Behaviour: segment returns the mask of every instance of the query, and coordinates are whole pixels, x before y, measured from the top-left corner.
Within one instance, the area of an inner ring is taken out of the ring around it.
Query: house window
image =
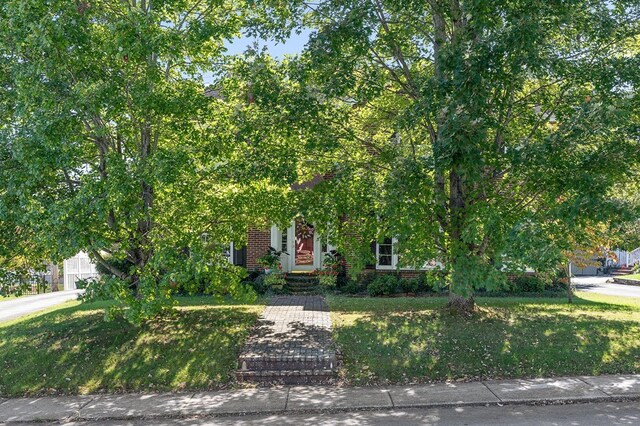
[[[377,254],[377,266],[382,269],[387,268],[391,269],[395,267],[397,262],[396,258],[398,257],[394,255],[393,244],[394,242],[392,238],[386,238],[383,240],[378,242],[377,245],[376,256]]]
[[[283,231],[281,231],[281,244],[280,251],[284,252],[288,252],[288,238],[287,231],[285,230]]]
[[[442,267],[441,263],[434,260],[426,262],[422,267],[411,267],[404,265],[400,266],[401,256],[397,254],[395,246],[397,243],[397,238],[385,238],[385,239],[376,243],[376,257],[377,261],[376,265],[376,269],[395,269],[397,268],[405,270],[422,270],[433,269],[437,267]]]

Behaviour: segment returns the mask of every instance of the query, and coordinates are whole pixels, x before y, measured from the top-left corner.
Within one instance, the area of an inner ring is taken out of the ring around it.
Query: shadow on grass
[[[346,312],[360,313],[426,310],[436,309],[445,305],[449,299],[445,296],[411,297],[381,297],[377,298],[365,297],[354,297],[334,296],[329,298],[332,312]],[[506,307],[514,309],[538,309],[541,304],[546,309],[556,310],[575,309],[602,311],[611,311],[632,312],[640,310],[640,305],[635,306],[631,304],[602,302],[585,299],[575,296],[572,304],[567,303],[566,298],[554,297],[484,297],[480,296],[475,299],[479,306]]]
[[[392,302],[372,302],[374,306],[355,306],[351,309],[344,305],[332,310],[338,314],[334,337],[344,356],[344,373],[346,381],[352,384],[397,383],[499,378],[544,377],[563,375],[634,373],[640,372],[640,314],[622,317],[618,311],[634,311],[631,307],[579,300],[573,305],[562,304],[557,301],[501,301],[481,300],[482,309],[470,319],[449,316],[439,309],[447,300],[425,304],[419,301],[414,303],[400,302],[397,309],[391,310]],[[345,317],[340,320],[340,311]]]
[[[65,393],[83,393],[107,390],[112,392],[205,389],[223,388],[232,383],[239,351],[250,329],[257,319],[262,306],[199,306],[199,301],[186,300],[190,307],[169,318],[158,320],[137,328],[122,319],[116,319],[110,322],[103,321],[103,309],[108,306],[108,302],[91,303],[63,309],[0,328],[0,363],[3,373],[0,377],[0,395],[11,396],[30,394]]]

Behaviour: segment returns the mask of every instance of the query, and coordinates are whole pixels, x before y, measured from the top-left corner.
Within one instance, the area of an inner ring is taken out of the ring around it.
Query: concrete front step
[[[276,370],[246,371],[236,371],[236,377],[239,381],[267,385],[279,384],[284,385],[300,385],[304,384],[311,385],[329,385],[335,383],[337,376],[337,371],[328,369],[320,369],[318,370],[290,370],[286,371]]]

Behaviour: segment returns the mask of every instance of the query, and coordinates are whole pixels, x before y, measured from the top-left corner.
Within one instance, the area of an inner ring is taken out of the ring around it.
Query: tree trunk
[[[567,300],[569,304],[573,304],[573,290],[571,280],[571,263],[568,263],[567,270]]]
[[[58,265],[55,264],[50,262],[49,267],[52,276],[51,287],[51,291],[54,292],[58,291],[59,281],[59,270]]]
[[[449,296],[448,308],[453,313],[468,315],[475,309],[475,304],[473,298],[473,289],[469,287],[469,280],[465,278],[468,266],[467,262],[462,262],[471,254],[472,249],[462,241],[462,236],[465,219],[465,196],[463,179],[458,172],[458,167],[454,164],[449,174],[449,236],[448,253],[450,273]]]

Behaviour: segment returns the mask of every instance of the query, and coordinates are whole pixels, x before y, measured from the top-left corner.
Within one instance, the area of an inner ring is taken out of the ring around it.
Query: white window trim
[[[234,260],[235,255],[234,250],[234,243],[232,242],[228,244],[229,250],[229,256],[225,256],[229,262],[229,264],[230,262],[233,266],[235,258]]]
[[[393,270],[397,269],[398,257],[394,249],[397,242],[397,238],[392,238],[392,246],[391,265],[383,265],[379,264],[380,254],[379,250],[380,246],[379,242],[376,240],[376,269],[385,270]]]
[[[398,267],[398,262],[399,256],[395,250],[395,246],[397,243],[397,238],[393,237],[392,240],[392,260],[391,265],[380,265],[379,260],[380,256],[379,251],[380,244],[376,240],[376,262],[375,266],[376,270],[388,270],[411,271],[422,271],[431,270],[439,268],[440,263],[437,261],[435,266],[426,265],[421,268],[402,267]]]

